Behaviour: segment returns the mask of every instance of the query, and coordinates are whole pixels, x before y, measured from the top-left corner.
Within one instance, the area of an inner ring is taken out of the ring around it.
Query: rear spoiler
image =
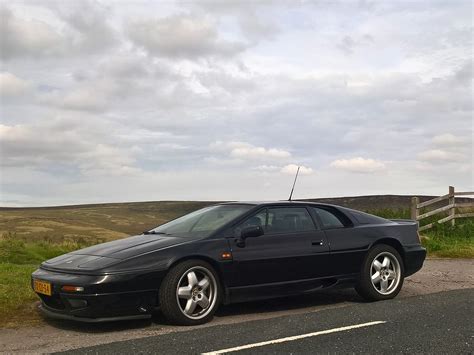
[[[390,219],[390,221],[402,224],[410,224],[414,223],[413,224],[417,223],[417,221],[410,219]]]
[[[418,222],[414,220],[410,219],[390,219],[390,221],[394,222],[401,225],[416,225],[416,229],[418,230]]]

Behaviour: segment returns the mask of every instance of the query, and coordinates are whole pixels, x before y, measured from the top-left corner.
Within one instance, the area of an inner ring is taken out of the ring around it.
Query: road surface
[[[356,303],[346,307],[329,309],[314,313],[282,316],[277,318],[252,321],[229,325],[210,327],[96,346],[69,351],[68,354],[107,354],[130,353],[180,354],[221,353],[250,354],[258,353],[273,354],[360,353],[366,354],[395,353],[472,353],[474,336],[474,288],[374,303]]]

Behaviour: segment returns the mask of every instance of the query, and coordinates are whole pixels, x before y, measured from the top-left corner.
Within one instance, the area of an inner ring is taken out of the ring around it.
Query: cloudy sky
[[[298,198],[376,194],[445,194],[450,184],[461,190],[473,190],[473,6],[471,1],[232,1],[0,1],[0,74],[1,96],[0,127],[0,206],[29,206],[100,202],[158,200],[198,200],[287,199],[297,164],[302,172],[294,194]]]

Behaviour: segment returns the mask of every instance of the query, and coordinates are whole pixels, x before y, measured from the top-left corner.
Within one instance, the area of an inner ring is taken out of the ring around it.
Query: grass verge
[[[69,241],[60,243],[55,243],[48,241],[37,241],[28,243],[21,240],[16,239],[14,234],[10,233],[5,233],[0,241],[0,328],[5,327],[15,327],[21,325],[34,325],[40,322],[41,318],[35,310],[35,302],[38,298],[31,288],[30,281],[31,273],[38,268],[39,264],[43,261],[71,251],[83,248],[92,244],[89,243],[73,242]]]
[[[423,233],[422,243],[427,249],[429,256],[434,257],[465,258],[474,258],[474,221],[471,219],[467,219],[463,220],[457,220],[455,226],[450,226],[448,223],[436,225],[431,229]]]
[[[0,263],[0,327],[15,327],[21,325],[34,325],[39,323],[40,317],[34,310],[37,297],[30,288],[30,274],[38,267],[35,265],[19,265],[7,263]]]

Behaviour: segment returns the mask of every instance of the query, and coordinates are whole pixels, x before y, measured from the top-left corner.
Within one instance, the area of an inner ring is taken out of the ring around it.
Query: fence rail
[[[455,219],[474,217],[474,200],[469,202],[457,203],[455,201],[455,196],[474,196],[474,192],[456,192],[454,186],[449,186],[448,194],[431,199],[420,203],[419,198],[417,197],[412,197],[411,204],[411,218],[419,223],[422,220],[440,213],[448,211],[448,216],[442,218],[434,222],[419,227],[419,232],[433,227],[436,224],[444,223],[450,221],[453,226],[455,225]],[[448,200],[448,205],[436,208],[436,209],[420,214],[421,209],[445,200]],[[457,213],[457,210],[462,209],[468,209],[466,208],[472,209],[473,212],[463,213]]]

